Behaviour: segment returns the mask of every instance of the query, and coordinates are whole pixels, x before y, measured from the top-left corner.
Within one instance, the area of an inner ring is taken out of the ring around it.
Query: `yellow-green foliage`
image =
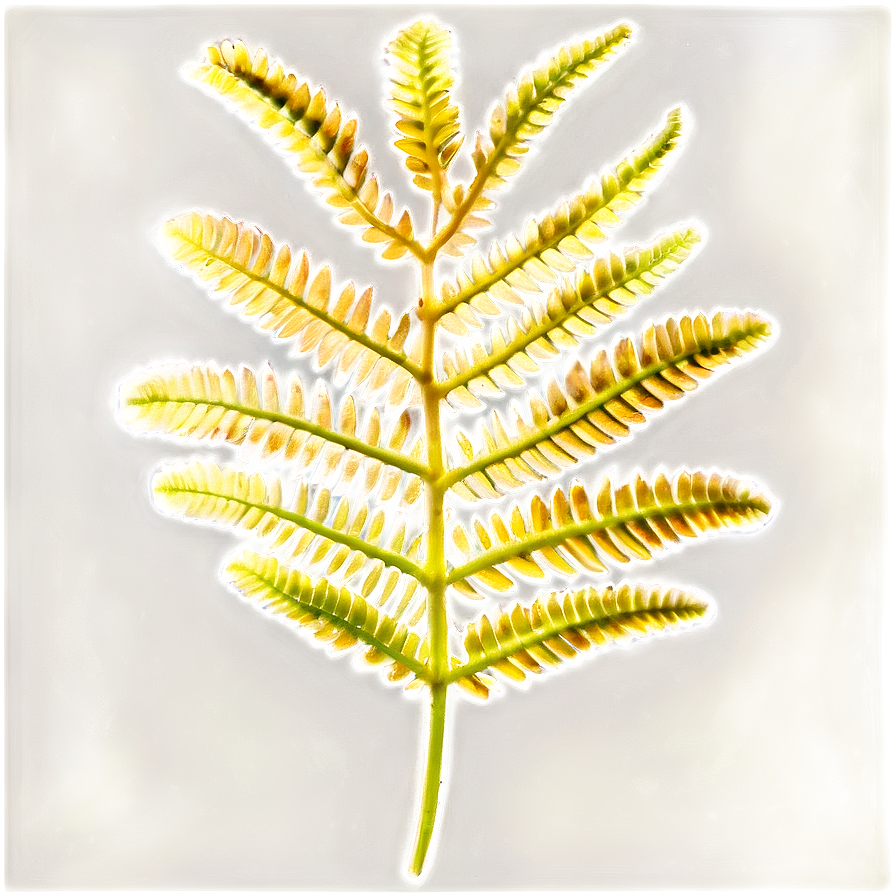
[[[297,372],[279,378],[267,363],[258,370],[188,362],[155,366],[135,373],[121,387],[121,417],[135,430],[239,448],[239,465],[200,460],[164,466],[152,481],[156,502],[165,513],[251,532],[256,542],[227,563],[226,579],[243,597],[337,651],[358,650],[390,680],[426,694],[429,730],[410,871],[421,874],[435,825],[449,689],[487,699],[500,680],[517,683],[593,648],[681,629],[705,618],[710,604],[685,590],[644,584],[600,584],[596,580],[614,566],[649,561],[669,548],[714,532],[763,524],[772,506],[757,486],[729,475],[698,470],[572,482],[546,498],[531,492],[509,506],[484,506],[580,465],[643,428],[650,418],[768,340],[772,325],[756,312],[735,310],[680,315],[577,354],[683,265],[702,237],[695,226],[677,227],[642,245],[593,255],[613,226],[638,205],[681,141],[685,116],[674,108],[651,137],[550,213],[472,255],[436,285],[436,264],[469,251],[498,190],[520,167],[527,150],[577,87],[629,41],[627,24],[560,49],[509,86],[470,148],[472,180],[460,184],[449,175],[464,142],[451,65],[451,32],[433,21],[417,21],[402,29],[388,46],[389,105],[411,183],[431,198],[431,217],[421,225],[381,187],[357,138],[358,123],[319,90],[266,54],[228,40],[210,48],[189,75],[262,132],[350,227],[388,259],[411,261],[420,283],[397,320],[369,288],[333,284],[330,268],[282,244],[256,226],[193,210],[162,227],[163,246],[188,274],[262,330],[309,358],[323,375],[311,386]],[[468,522],[447,523],[450,500],[480,505]],[[492,601],[458,633],[468,599]],[[477,426],[453,425],[455,413],[491,410]],[[251,467],[272,457],[282,465],[280,474]],[[510,606],[493,606],[495,593],[519,595]],[[535,598],[524,596],[527,583],[548,586]],[[577,353],[559,373],[563,353]],[[523,392],[536,375],[542,384]]]

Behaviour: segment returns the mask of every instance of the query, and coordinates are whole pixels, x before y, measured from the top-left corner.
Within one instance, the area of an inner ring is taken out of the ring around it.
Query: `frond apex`
[[[421,19],[400,30],[388,47],[390,67],[390,106],[398,117],[394,125],[399,136],[394,145],[406,156],[405,165],[413,176],[413,183],[440,202],[448,189],[446,174],[463,141],[460,129],[459,110],[450,97],[455,78],[450,62],[451,32],[433,21]]]

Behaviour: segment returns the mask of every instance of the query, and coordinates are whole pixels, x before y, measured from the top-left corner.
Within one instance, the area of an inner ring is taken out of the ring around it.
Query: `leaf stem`
[[[421,873],[434,830],[440,787],[446,712],[446,677],[448,670],[448,627],[446,597],[447,566],[445,548],[444,501],[446,489],[441,423],[441,396],[435,378],[435,348],[437,323],[431,313],[435,302],[433,261],[421,263],[421,299],[419,313],[423,325],[422,374],[420,382],[423,406],[428,470],[426,516],[428,535],[424,571],[428,589],[427,600],[430,688],[429,736],[425,762],[420,813],[410,867],[411,874],[417,876]]]
[[[427,518],[428,540],[425,569],[429,589],[427,605],[430,642],[434,679],[438,680],[447,670],[447,622],[445,596],[447,572],[445,550],[444,515],[444,500],[446,489],[441,424],[441,397],[434,375],[435,342],[437,326],[436,321],[424,313],[431,309],[434,301],[434,273],[432,264],[423,264],[421,268],[422,277],[423,345],[421,365],[424,371],[421,388],[423,406],[428,469],[426,514]]]
[[[431,700],[430,704],[429,731],[420,810],[409,870],[412,875],[418,877],[422,872],[435,827],[441,781],[447,703],[447,685],[443,683],[433,683],[430,687]]]

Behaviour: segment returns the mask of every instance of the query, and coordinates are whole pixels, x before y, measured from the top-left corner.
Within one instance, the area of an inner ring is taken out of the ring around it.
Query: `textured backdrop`
[[[780,324],[773,348],[727,375],[588,470],[705,464],[755,477],[779,500],[778,515],[759,535],[717,539],[632,573],[642,578],[697,587],[717,601],[716,622],[697,633],[603,654],[487,706],[458,706],[447,806],[428,889],[879,885],[885,873],[881,804],[880,696],[883,248],[887,19],[875,11],[770,13],[608,7],[436,8],[437,18],[454,29],[463,123],[472,134],[506,84],[543,51],[626,18],[638,28],[635,44],[566,108],[500,201],[493,236],[503,236],[621,156],[682,102],[692,124],[686,147],[642,209],[612,236],[614,248],[643,241],[678,221],[698,220],[708,236],[697,258],[620,328],[623,333],[671,312],[727,306],[762,308]],[[208,42],[234,36],[264,46],[356,112],[381,179],[410,198],[384,106],[384,46],[413,8],[226,8],[193,10],[15,10],[7,14],[7,690],[7,881],[28,887],[396,887],[408,845],[422,707],[322,653],[240,601],[216,580],[231,535],[162,518],[150,505],[148,476],[160,460],[194,452],[164,441],[132,438],[115,423],[116,385],[135,367],[162,359],[288,364],[288,355],[221,310],[156,251],[159,222],[196,207],[251,221],[334,266],[338,278],[381,284],[380,296],[408,293],[410,272],[378,264],[253,132],[178,75]]]

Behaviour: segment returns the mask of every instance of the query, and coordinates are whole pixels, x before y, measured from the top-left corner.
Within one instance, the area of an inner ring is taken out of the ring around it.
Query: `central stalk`
[[[420,385],[422,396],[428,475],[426,490],[427,551],[425,569],[429,578],[427,605],[429,659],[427,664],[431,673],[429,723],[420,811],[409,871],[415,876],[421,874],[434,831],[441,785],[447,705],[448,629],[446,600],[447,568],[445,552],[444,501],[445,494],[440,395],[435,380],[435,348],[437,320],[433,313],[434,293],[432,260],[421,262],[421,289],[420,316],[423,328],[423,342],[421,362],[422,375]]]

